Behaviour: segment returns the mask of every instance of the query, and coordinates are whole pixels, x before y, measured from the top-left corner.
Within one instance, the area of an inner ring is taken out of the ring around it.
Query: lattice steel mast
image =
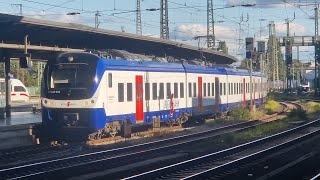
[[[207,0],[207,47],[213,49],[215,45],[215,41],[214,26],[213,9],[213,0]]]
[[[160,38],[165,39],[169,39],[169,34],[168,17],[168,0],[160,0]]]
[[[138,35],[142,35],[142,31],[141,18],[141,11],[140,0],[136,0],[136,34]]]
[[[276,35],[275,30],[275,25],[273,21],[271,21],[269,25],[269,45],[268,49],[269,59],[269,63],[270,67],[268,66],[270,74],[272,72],[269,76],[270,79],[272,77],[273,84],[273,88],[280,88],[276,86],[276,82],[280,81],[279,80],[279,67],[278,48],[278,44]]]
[[[314,10],[315,10],[315,78],[314,82],[315,86],[315,96],[319,96],[319,78],[320,76],[319,69],[320,71],[319,67],[319,63],[318,59],[319,59],[318,55],[319,55],[317,52],[317,47],[316,43],[317,44],[319,40],[319,39],[318,35],[319,37],[318,20],[318,5],[317,5]]]

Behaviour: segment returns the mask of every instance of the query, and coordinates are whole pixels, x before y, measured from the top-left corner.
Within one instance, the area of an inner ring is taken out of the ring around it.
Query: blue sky
[[[290,28],[290,34],[300,36],[304,35],[309,36],[314,36],[314,11],[315,3],[319,3],[320,0],[281,0],[213,0],[214,5],[215,33],[218,41],[226,41],[229,48],[229,53],[242,59],[244,58],[244,41],[245,37],[255,37],[255,40],[267,41],[268,33],[268,25],[271,20],[275,22],[277,35],[284,37],[286,33],[285,18],[293,19]],[[78,23],[90,26],[94,26],[94,15],[97,10],[101,11],[100,24],[100,28],[118,31],[124,30],[129,33],[135,33],[135,11],[135,0],[41,0],[0,0],[0,9],[1,13],[14,14],[19,14],[19,8],[11,4],[22,4],[23,12],[25,16],[63,22],[74,23]],[[195,36],[202,35],[206,35],[206,0],[169,0],[169,21],[170,39],[197,46],[198,42],[191,39]],[[159,11],[146,11],[146,9],[155,8],[159,8],[160,4],[160,0],[141,0],[142,18],[142,28],[143,34],[148,36],[159,37],[160,28],[159,24]],[[305,61],[309,61],[313,59],[313,48],[309,47],[300,47],[300,58]],[[65,15],[71,12],[79,12],[79,15],[71,16]],[[257,4],[253,7],[248,7],[238,6],[246,4]],[[205,46],[205,40],[201,40],[200,46]],[[294,47],[293,52],[296,52]]]

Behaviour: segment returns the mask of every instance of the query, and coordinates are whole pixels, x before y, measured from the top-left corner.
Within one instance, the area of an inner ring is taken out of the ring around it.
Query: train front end
[[[87,53],[65,53],[59,55],[55,61],[48,62],[44,72],[41,91],[42,111],[42,124],[40,136],[52,139],[72,139],[76,138],[80,139],[87,138],[88,134],[96,130],[96,122],[92,120],[105,117],[105,113],[103,108],[97,106],[99,94],[97,90],[99,86],[99,78],[97,78],[97,64],[100,57]]]

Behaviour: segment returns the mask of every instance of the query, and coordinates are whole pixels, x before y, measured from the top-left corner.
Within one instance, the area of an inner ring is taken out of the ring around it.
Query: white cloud
[[[59,14],[55,14],[42,12],[38,12],[36,13],[26,14],[25,16],[31,17],[33,18],[47,20],[60,22],[67,23],[72,23],[85,24],[94,22],[94,19],[92,18],[89,19],[81,16],[82,15],[75,15]]]
[[[227,6],[234,6],[247,5],[251,5],[255,4],[255,7],[264,8],[291,8],[295,7],[292,5],[296,5],[309,3],[316,4],[320,2],[320,0],[266,0],[227,0],[225,4]]]
[[[299,35],[304,35],[306,34],[306,30],[305,26],[304,26],[300,24],[294,23],[290,23],[289,28],[290,26],[290,35],[294,35],[292,34]],[[284,23],[275,23],[276,31],[277,35],[284,36],[286,35],[287,29],[287,25]]]
[[[171,39],[176,39],[184,41],[190,40],[194,38],[196,36],[206,36],[207,34],[207,26],[204,24],[182,24],[176,26],[174,31],[170,34]],[[226,40],[230,39],[234,39],[238,36],[237,34],[237,30],[231,29],[226,27],[220,26],[215,25],[215,33],[216,39]]]
[[[160,35],[158,34],[144,33],[143,32],[143,36],[151,37],[156,38],[160,38]]]
[[[194,46],[198,46],[198,42],[200,47],[206,47],[206,37],[202,37],[200,41],[192,39],[196,36],[206,36],[207,34],[207,28],[206,24],[182,24],[176,26],[174,31],[170,33],[170,39],[178,41],[182,43],[189,44]],[[231,54],[235,56],[240,59],[241,59],[241,57],[244,53],[238,51],[242,51],[242,48],[239,49],[239,44],[234,42],[239,38],[238,29],[232,29],[227,27],[219,26],[215,26],[216,45],[216,47],[219,40],[224,41],[226,41],[229,52]],[[230,43],[233,42],[235,43]]]
[[[225,4],[227,5],[225,6],[238,6],[243,5],[256,4],[256,0],[240,0],[242,1],[238,0],[227,0]]]

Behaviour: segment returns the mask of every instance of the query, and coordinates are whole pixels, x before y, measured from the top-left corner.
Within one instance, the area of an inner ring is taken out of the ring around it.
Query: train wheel
[[[98,131],[98,132],[95,137],[96,141],[97,140],[102,138],[103,132],[102,131]]]
[[[89,134],[88,136],[88,140],[94,140],[95,137],[93,136],[95,135]]]
[[[109,133],[111,137],[115,137],[115,136],[117,133],[117,131],[113,132],[111,132]]]
[[[121,129],[121,125],[119,121],[112,121],[114,122],[107,123],[105,126],[104,132],[107,134],[108,133],[109,133],[111,137],[115,137],[115,136]]]
[[[168,126],[173,127],[176,122],[174,121],[176,120],[169,120],[168,122],[167,120],[167,125],[170,125]]]
[[[186,113],[182,113],[184,114],[181,114],[180,118],[177,119],[177,121],[180,127],[181,125],[182,127],[182,124],[188,121],[189,117],[190,116]]]

